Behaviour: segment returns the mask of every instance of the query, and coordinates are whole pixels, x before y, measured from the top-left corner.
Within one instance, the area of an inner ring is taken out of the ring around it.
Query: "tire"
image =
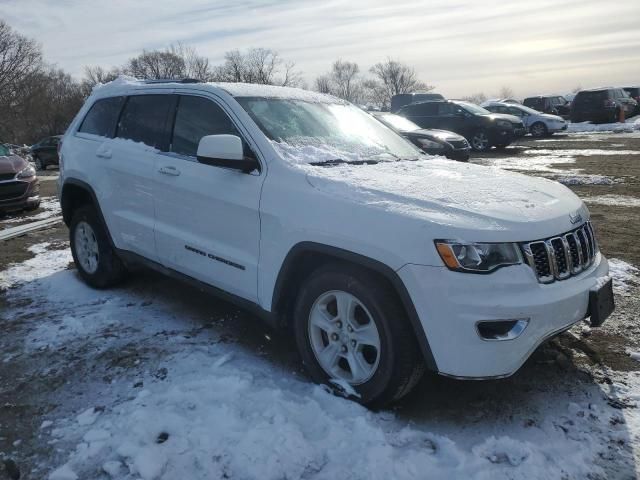
[[[547,136],[548,136],[548,130],[546,126],[543,122],[535,122],[530,128],[531,135],[535,138],[541,138]]]
[[[40,158],[41,157],[35,156],[34,161],[36,170],[39,171],[46,170],[46,166]]]
[[[103,289],[118,284],[124,279],[126,272],[124,265],[116,255],[110,243],[107,232],[93,205],[86,205],[74,211],[70,227],[70,243],[72,255],[79,274],[86,283],[94,288]]]
[[[485,130],[479,130],[474,132],[469,141],[473,150],[480,152],[484,152],[490,149],[491,145],[487,134]]]
[[[426,367],[414,334],[404,311],[388,285],[375,279],[369,271],[350,265],[330,264],[313,272],[303,284],[297,297],[293,315],[293,324],[297,346],[305,368],[314,382],[327,385],[335,392],[371,407],[381,407],[406,395],[420,379]],[[334,354],[335,373],[331,373],[321,364],[319,352],[329,351],[330,346],[340,350]],[[346,297],[351,299],[353,316],[345,315],[338,311],[337,299]],[[330,335],[310,319],[315,318],[319,310],[329,315],[321,316],[322,324],[335,333]],[[371,345],[375,343],[374,328],[377,334],[378,349]],[[365,339],[362,344],[353,337]],[[362,373],[355,378],[355,370]],[[340,325],[342,319],[349,318]],[[350,368],[353,363],[357,369]]]

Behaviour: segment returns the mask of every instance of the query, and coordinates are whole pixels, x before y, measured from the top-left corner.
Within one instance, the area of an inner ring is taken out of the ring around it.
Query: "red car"
[[[8,147],[0,144],[0,214],[12,210],[19,210],[24,209],[33,210],[38,208],[40,204],[39,187],[39,182],[36,176],[35,168],[26,160],[19,156],[12,154]]]

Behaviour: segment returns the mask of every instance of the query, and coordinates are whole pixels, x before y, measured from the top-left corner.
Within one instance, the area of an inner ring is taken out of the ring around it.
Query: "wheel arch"
[[[329,245],[305,241],[297,244],[290,249],[282,264],[275,283],[272,298],[272,311],[278,320],[281,327],[289,326],[291,313],[298,292],[303,280],[317,268],[329,262],[342,262],[356,266],[370,272],[386,283],[393,291],[405,311],[415,335],[428,368],[433,371],[437,371],[437,366],[425,332],[412,300],[404,284],[398,274],[389,266],[379,261],[360,254]]]
[[[66,225],[70,226],[74,211],[78,208],[85,205],[93,205],[101,222],[107,234],[107,237],[112,247],[115,246],[104,218],[95,192],[89,184],[81,180],[75,179],[66,179],[61,190],[60,198],[63,220]]]

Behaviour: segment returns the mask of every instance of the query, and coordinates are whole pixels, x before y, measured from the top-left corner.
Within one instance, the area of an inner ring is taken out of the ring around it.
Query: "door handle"
[[[109,159],[112,157],[112,153],[111,149],[105,149],[99,148],[96,152],[96,156],[102,158]]]
[[[178,176],[182,173],[178,169],[172,166],[162,166],[164,167],[160,167],[158,171],[163,174],[173,176]]]

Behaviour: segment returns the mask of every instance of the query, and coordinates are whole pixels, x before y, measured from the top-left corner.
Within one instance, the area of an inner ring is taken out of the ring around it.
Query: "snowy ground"
[[[0,461],[0,479],[16,463],[25,478],[60,480],[89,479],[290,479],[633,479],[640,470],[640,341],[639,310],[640,273],[629,257],[610,255],[615,284],[617,311],[602,330],[579,326],[537,351],[519,373],[508,379],[488,382],[463,382],[428,375],[410,396],[392,409],[375,412],[333,395],[306,380],[290,341],[284,335],[271,332],[248,314],[175,282],[149,273],[138,273],[123,288],[98,292],[83,285],[73,268],[62,226],[21,240],[31,258],[18,260],[0,272],[0,318],[4,335],[0,336]],[[570,175],[585,179],[598,175],[585,166],[584,159],[610,152],[603,147],[587,152],[546,142],[474,161],[552,178]],[[632,176],[615,173],[600,176],[616,180],[612,185],[589,183],[593,208],[618,209],[631,217],[639,197]],[[610,146],[602,134],[584,134]],[[596,352],[598,338],[606,347]]]

